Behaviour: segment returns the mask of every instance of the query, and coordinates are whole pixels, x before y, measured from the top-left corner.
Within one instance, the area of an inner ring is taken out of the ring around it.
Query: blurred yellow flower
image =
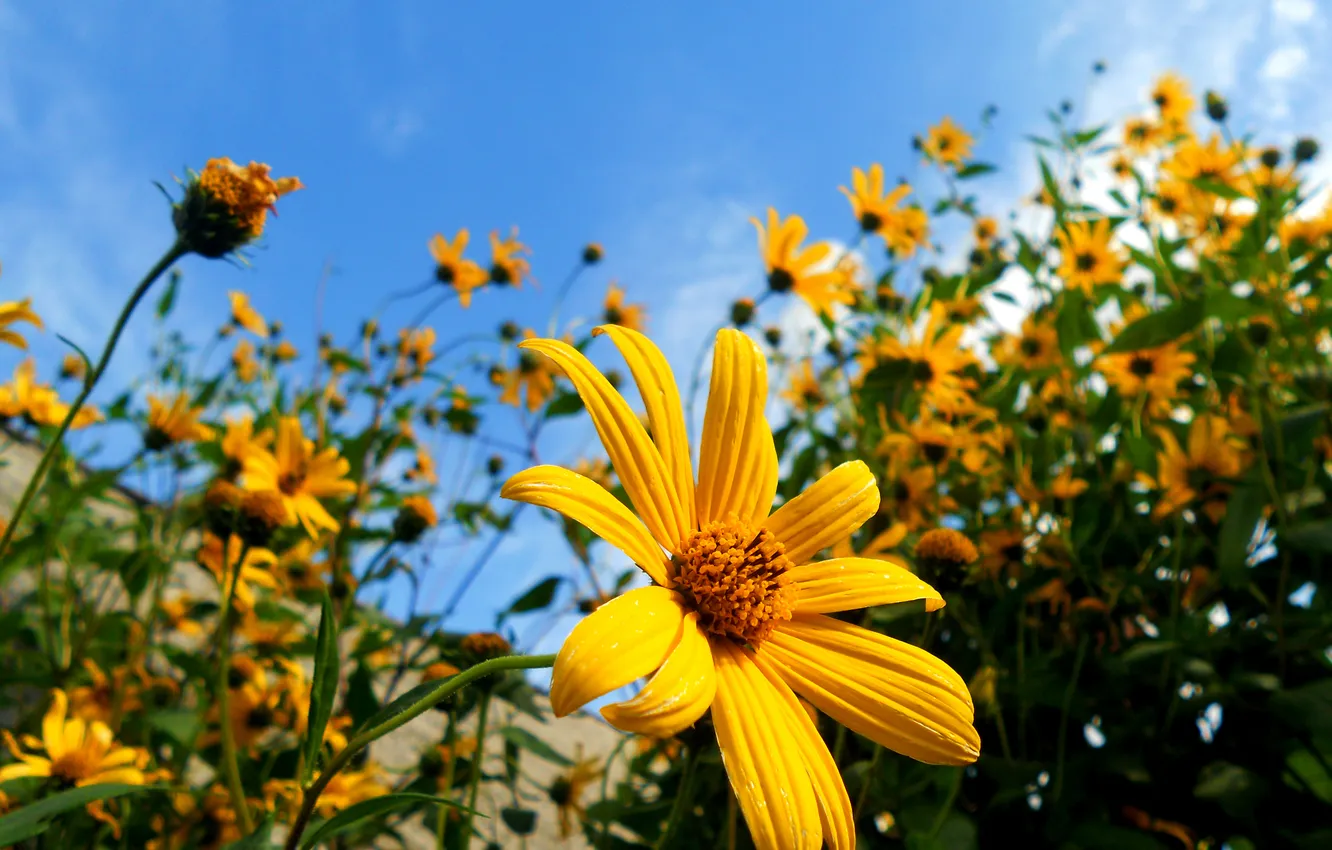
[[[884,174],[882,165],[874,162],[866,173],[858,167],[852,168],[852,186],[849,190],[844,186],[839,188],[851,203],[853,212],[862,231],[866,233],[880,233],[894,216],[900,203],[911,191],[910,186],[904,183],[897,185],[889,194],[884,194]]]
[[[24,350],[28,349],[26,339],[15,331],[9,329],[12,325],[22,322],[28,323],[40,329],[44,327],[42,320],[36,313],[31,310],[31,298],[26,298],[21,301],[12,301],[0,302],[0,343],[5,343]]]
[[[67,786],[83,786],[110,783],[142,785],[148,781],[144,772],[150,756],[144,749],[119,746],[107,724],[97,720],[87,721],[68,716],[69,700],[62,689],[53,689],[51,693],[51,705],[43,718],[41,739],[24,736],[24,743],[29,752],[22,751],[8,729],[0,734],[17,763],[0,767],[0,783],[22,777],[49,777]]]
[[[211,440],[215,435],[214,428],[199,422],[204,410],[192,407],[188,393],[180,392],[168,402],[160,396],[152,395],[148,397],[147,431],[144,444],[151,450],[160,450],[175,444]]]
[[[804,412],[813,412],[823,407],[826,402],[819,377],[814,372],[812,360],[807,357],[794,367],[788,378],[788,388],[781,393],[781,397],[789,401],[795,409]]]
[[[530,253],[529,249],[517,239],[518,230],[514,226],[509,237],[501,239],[497,231],[492,231],[490,238],[492,253],[491,267],[489,273],[490,281],[498,285],[506,285],[519,286],[530,273],[530,265],[524,255]]]
[[[1102,355],[1092,364],[1122,396],[1131,397],[1146,394],[1158,400],[1172,399],[1176,396],[1178,384],[1192,377],[1192,365],[1196,358],[1192,353],[1180,350],[1178,343],[1169,343],[1160,347]]]
[[[457,292],[460,305],[465,308],[470,306],[473,290],[484,286],[488,280],[487,273],[475,262],[464,258],[463,253],[469,241],[470,235],[468,229],[464,228],[459,230],[451,242],[438,233],[432,238],[429,247],[436,264],[435,275],[437,280],[454,288]]]
[[[834,304],[854,304],[854,294],[847,289],[845,277],[830,260],[832,249],[828,243],[822,242],[802,248],[802,244],[808,233],[806,224],[800,216],[794,215],[782,220],[774,208],[768,208],[766,229],[756,218],[749,219],[757,230],[760,252],[766,266],[768,285],[771,291],[778,293],[794,292],[807,302],[816,313],[830,314]],[[824,266],[824,270],[815,270],[816,266]]]
[[[247,339],[240,339],[232,353],[232,367],[238,379],[244,383],[250,383],[257,379],[260,366],[255,354],[255,346]]]
[[[625,291],[612,281],[608,286],[603,306],[603,316],[605,323],[619,325],[637,331],[643,331],[646,326],[646,308],[641,304],[625,304]]]
[[[253,161],[242,167],[226,157],[209,159],[199,178],[199,185],[212,199],[226,207],[234,218],[239,229],[253,239],[261,235],[265,226],[267,211],[275,209],[276,201],[284,195],[305,187],[296,177],[272,178],[270,166]]]
[[[356,492],[356,484],[346,478],[351,466],[331,445],[316,452],[314,442],[305,438],[299,418],[285,415],[280,419],[274,452],[256,448],[244,458],[244,486],[250,490],[274,490],[281,494],[291,523],[299,521],[313,538],[321,528],[337,532],[339,524],[321,503],[319,499],[344,497]]]
[[[1119,283],[1122,277],[1124,262],[1112,245],[1112,235],[1109,219],[1100,219],[1093,222],[1081,221],[1069,222],[1056,237],[1062,259],[1057,273],[1068,289],[1080,291],[1089,296],[1097,285]]]
[[[974,139],[949,117],[945,116],[938,124],[929,128],[926,136],[922,143],[922,150],[930,161],[957,169],[962,167],[971,155]]]
[[[228,291],[231,307],[231,321],[234,326],[241,327],[266,340],[269,335],[269,326],[265,319],[252,306],[247,295],[240,291]]]
[[[1189,116],[1196,104],[1188,83],[1180,76],[1172,72],[1167,72],[1159,77],[1153,86],[1150,96],[1157,108],[1162,122],[1173,132],[1181,132],[1187,128]]]

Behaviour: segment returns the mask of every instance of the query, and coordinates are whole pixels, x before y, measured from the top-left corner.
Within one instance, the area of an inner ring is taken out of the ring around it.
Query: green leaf
[[[1284,534],[1279,536],[1279,544],[1283,543],[1301,551],[1313,554],[1332,554],[1332,518],[1299,524],[1292,527]]]
[[[1137,642],[1122,654],[1119,658],[1126,664],[1152,657],[1174,650],[1177,646],[1177,642],[1169,640],[1150,640]]]
[[[420,684],[399,696],[357,726],[359,732],[381,725],[402,713],[450,678],[445,677],[425,682]]]
[[[506,807],[501,810],[501,817],[504,823],[515,833],[522,836],[530,835],[535,829],[537,818],[537,812],[530,810],[511,807]]]
[[[543,609],[550,605],[563,579],[559,576],[548,576],[526,591],[498,616],[498,622],[502,623],[508,616]]]
[[[156,305],[156,314],[159,320],[167,317],[173,309],[175,304],[179,285],[182,275],[178,269],[171,269],[165,288]]]
[[[567,416],[581,412],[584,408],[581,398],[577,393],[567,390],[559,391],[552,401],[546,406],[545,417],[549,419]]]
[[[366,363],[362,360],[353,356],[344,350],[338,349],[333,349],[327,356],[327,361],[330,367],[339,368],[360,373],[368,372]]]
[[[1240,191],[1226,184],[1217,181],[1200,178],[1194,178],[1187,181],[1198,189],[1228,200],[1236,200],[1245,196]]]
[[[132,785],[120,783],[108,783],[78,787],[52,795],[22,807],[10,814],[0,818],[0,847],[7,847],[45,832],[58,816],[93,802],[149,791],[167,790],[161,786]]]
[[[1256,476],[1250,476],[1250,480],[1235,490],[1228,502],[1218,541],[1218,567],[1223,582],[1230,587],[1240,587],[1247,583],[1246,569],[1249,544],[1256,526],[1268,502],[1266,490]]]
[[[964,180],[979,176],[982,176],[997,171],[997,167],[991,164],[982,162],[972,162],[956,172],[957,179]]]
[[[350,806],[324,822],[312,833],[305,838],[301,845],[304,850],[309,850],[322,841],[346,833],[364,821],[399,809],[421,803],[449,806],[474,816],[486,816],[444,798],[416,792],[398,792],[368,799]]]
[[[150,726],[165,734],[175,743],[187,748],[191,747],[202,727],[198,711],[186,709],[160,709],[148,715],[147,719]]]
[[[273,824],[273,815],[269,814],[265,819],[250,835],[225,846],[224,850],[269,850],[276,846],[273,842],[271,836]]]
[[[530,732],[515,726],[506,726],[499,731],[504,739],[524,749],[545,760],[562,767],[573,767],[573,761],[562,755],[548,744]]]
[[[300,777],[301,786],[306,785],[312,776],[318,757],[322,750],[324,732],[332,712],[339,683],[340,663],[336,617],[329,594],[325,589],[321,601],[321,616],[318,629],[307,723],[307,735],[304,745],[304,755]]]
[[[1118,335],[1106,348],[1104,353],[1125,352],[1157,347],[1175,340],[1196,328],[1206,316],[1205,302],[1201,299],[1190,299],[1175,304],[1137,320],[1120,331]]]

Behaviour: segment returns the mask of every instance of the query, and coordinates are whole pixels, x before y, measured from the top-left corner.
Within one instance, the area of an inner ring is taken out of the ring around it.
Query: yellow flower
[[[1088,489],[1089,485],[1087,481],[1074,477],[1072,467],[1066,466],[1058,474],[1054,480],[1050,482],[1049,493],[1051,497],[1062,500],[1073,499],[1080,495]]]
[[[1057,366],[1062,362],[1062,354],[1059,345],[1058,333],[1055,328],[1031,315],[1024,319],[1019,335],[1006,335],[995,348],[994,356],[997,362],[1004,365],[1018,365],[1029,370],[1037,370]]]
[[[316,451],[313,441],[305,439],[299,417],[282,417],[279,424],[275,449],[272,453],[265,450],[252,450],[244,460],[244,486],[251,490],[275,490],[281,494],[288,513],[288,523],[300,522],[312,537],[316,537],[320,528],[336,532],[340,526],[319,501],[323,498],[335,498],[350,495],[356,491],[356,484],[346,478],[351,466],[332,446]]]
[[[993,217],[981,216],[974,221],[973,228],[973,234],[978,246],[987,247],[994,241],[999,231],[999,224]]]
[[[886,454],[894,454],[899,461],[911,458],[917,452],[927,463],[936,466],[950,459],[959,440],[952,425],[927,413],[914,422],[907,422],[900,414],[896,414],[897,430],[890,429],[885,417],[881,417],[885,433],[878,449]]]
[[[1,732],[4,741],[17,763],[0,767],[0,783],[21,777],[51,777],[66,786],[82,786],[111,783],[142,785],[148,781],[144,771],[149,759],[148,753],[142,749],[118,745],[109,727],[101,721],[88,721],[68,716],[68,698],[63,690],[56,689],[51,692],[52,704],[43,718],[41,739],[24,736],[24,744],[30,752],[22,751],[8,730]]]
[[[1204,499],[1204,510],[1214,522],[1219,522],[1224,515],[1226,504],[1225,499],[1231,488],[1230,482],[1239,476],[1245,465],[1245,442],[1235,434],[1226,418],[1215,415],[1197,415],[1190,425],[1186,447],[1182,447],[1170,428],[1162,427],[1156,430],[1163,447],[1157,454],[1157,474],[1155,480],[1145,475],[1139,476],[1163,492],[1151,515],[1158,519],[1172,515],[1196,499]]]
[[[520,407],[520,390],[527,410],[532,412],[538,410],[555,391],[554,376],[548,363],[528,351],[519,351],[518,363],[513,369],[507,370],[499,369],[496,382],[502,389],[499,399],[501,403]],[[524,333],[525,338],[530,340],[535,338],[535,332],[528,328]]]
[[[1151,92],[1151,99],[1158,109],[1161,120],[1172,131],[1179,132],[1187,127],[1189,116],[1195,105],[1195,100],[1186,81],[1173,72],[1167,72],[1157,79]]]
[[[1178,344],[1173,342],[1156,348],[1144,349],[1103,355],[1094,362],[1094,368],[1102,373],[1110,385],[1116,388],[1123,397],[1134,397],[1144,393],[1158,400],[1175,398],[1178,383],[1190,378],[1195,357],[1192,353],[1179,350]]]
[[[941,413],[949,414],[966,409],[971,403],[969,392],[975,385],[974,380],[960,373],[975,361],[970,352],[960,346],[966,326],[948,321],[946,304],[935,302],[930,305],[929,316],[919,334],[913,334],[905,343],[892,336],[867,341],[859,359],[867,371],[886,361],[905,361],[909,370],[909,379]]]
[[[1118,283],[1122,277],[1124,262],[1111,244],[1112,236],[1109,219],[1101,219],[1094,222],[1081,221],[1071,222],[1056,237],[1061,252],[1061,264],[1057,272],[1068,288],[1090,295],[1096,285]]]
[[[0,343],[6,343],[23,350],[27,350],[27,342],[23,336],[14,331],[9,330],[9,326],[21,322],[29,323],[40,329],[44,328],[41,318],[31,310],[31,298],[26,298],[21,301],[12,301],[0,302]]]
[[[167,400],[155,395],[149,396],[148,429],[145,439],[146,446],[153,450],[159,450],[178,443],[212,440],[215,435],[214,429],[201,423],[199,419],[203,412],[202,408],[192,408],[188,393],[180,392],[167,404]]]
[[[805,222],[797,214],[781,220],[775,209],[768,208],[766,229],[756,218],[749,219],[757,229],[760,251],[767,270],[769,288],[774,292],[781,293],[793,292],[803,298],[816,313],[829,314],[834,303],[852,304],[855,296],[845,288],[845,276],[828,262],[832,249],[828,243],[818,243],[804,248],[800,247],[808,232]],[[813,267],[821,265],[828,266],[824,271],[816,271]]]
[[[881,164],[873,163],[867,173],[857,167],[852,169],[852,188],[838,187],[851,203],[854,215],[864,233],[880,233],[895,215],[902,199],[911,192],[910,186],[901,183],[888,194],[884,195],[884,173]]]
[[[298,358],[298,352],[294,345],[288,340],[283,339],[273,348],[273,356],[276,362],[288,362]]]
[[[68,413],[69,407],[60,401],[55,389],[37,382],[34,361],[28,357],[15,368],[12,381],[0,387],[0,418],[16,417],[21,416],[38,425],[59,425]],[[71,423],[71,429],[80,429],[102,420],[102,413],[95,407],[85,404]]]
[[[196,561],[216,578],[222,597],[232,596],[235,609],[242,612],[250,610],[255,602],[254,585],[276,590],[279,585],[270,570],[277,561],[276,555],[268,549],[257,547],[245,547],[238,535],[231,535],[227,541],[225,564],[223,557],[223,544],[221,538],[210,532],[205,532],[202,544],[196,555]],[[245,554],[243,563],[240,556],[243,550]],[[235,589],[230,588],[234,581]]]
[[[937,125],[930,127],[921,147],[928,159],[942,165],[950,166],[955,169],[960,168],[971,155],[971,149],[974,142],[973,138],[950,118],[946,116]]]
[[[226,419],[226,429],[221,442],[221,450],[233,468],[233,472],[239,472],[248,456],[253,452],[266,450],[273,440],[272,432],[266,429],[257,433],[254,432],[254,419],[252,415],[246,414],[239,417]]]
[[[615,324],[637,331],[644,331],[646,324],[646,307],[641,304],[625,304],[625,291],[613,282],[609,283],[603,306],[604,321],[609,324]]]
[[[1146,118],[1133,118],[1126,121],[1123,128],[1124,146],[1132,153],[1139,156],[1149,153],[1163,142],[1164,134],[1160,125]]]
[[[215,158],[208,161],[198,180],[198,184],[210,198],[226,207],[236,221],[236,226],[251,239],[259,238],[263,231],[268,211],[274,209],[277,201],[282,195],[304,188],[298,178],[286,177],[275,180],[270,176],[271,168],[267,165],[252,161],[248,166],[240,166],[228,158]]]
[[[284,702],[287,691],[282,682],[269,676],[267,671],[256,664],[246,665],[237,663],[231,670],[246,672],[244,680],[234,687],[229,683],[228,718],[236,744],[241,750],[250,751],[276,726],[288,726],[291,712]],[[214,724],[221,724],[219,706],[213,705],[207,713],[207,719]],[[220,728],[216,731],[209,732],[203,737],[206,744],[220,739]]]
[[[768,394],[766,360],[757,343],[732,328],[718,332],[696,485],[676,381],[662,353],[642,335],[616,326],[602,326],[627,360],[646,408],[652,437],[624,399],[577,349],[556,340],[528,340],[523,347],[551,358],[575,385],[634,508],[633,512],[602,488],[566,469],[541,465],[513,476],[502,489],[503,497],[555,509],[620,549],[652,578],[652,586],[626,592],[599,607],[576,626],[556,657],[550,699],[557,717],[644,676],[652,676],[635,698],[602,708],[602,715],[620,730],[670,738],[710,710],[727,773],[758,848],[855,845],[850,802],[830,753],[795,693],[847,727],[895,751],[930,763],[967,764],[978,757],[979,745],[967,686],[951,668],[920,649],[826,615],[889,602],[922,599],[929,611],[943,606],[940,595],[908,571],[889,562],[855,558],[813,561],[822,550],[849,537],[879,506],[878,487],[864,462],[846,462],[771,514],[778,478],[778,461],[764,409]]]
[[[492,262],[489,273],[490,281],[498,285],[509,285],[518,286],[530,273],[530,265],[523,255],[531,251],[517,239],[518,230],[514,226],[509,237],[501,239],[497,231],[492,231],[490,238],[492,253]]]
[[[259,363],[255,356],[255,346],[247,339],[240,339],[232,353],[232,367],[238,379],[244,383],[252,382],[259,376]]]
[[[91,680],[90,684],[73,688],[69,692],[69,711],[73,716],[86,721],[99,721],[114,726],[120,716],[142,710],[145,706],[145,696],[150,700],[179,693],[179,685],[170,678],[150,675],[142,665],[132,667],[121,665],[114,668],[110,677],[92,659],[84,659],[83,665]]]
[[[193,617],[193,599],[187,594],[182,593],[172,597],[164,598],[159,605],[158,610],[163,617],[168,629],[176,632],[181,635],[196,637],[204,634],[203,626]]]
[[[439,281],[456,289],[460,305],[465,308],[470,306],[473,290],[483,286],[489,281],[486,272],[475,262],[464,258],[463,254],[470,237],[468,229],[464,228],[459,230],[452,242],[437,234],[432,238],[429,247],[436,264],[435,277]]]
[[[86,375],[87,365],[85,361],[81,356],[72,353],[64,355],[61,362],[60,377],[66,379],[83,380]]]
[[[250,331],[261,338],[269,338],[269,326],[262,316],[252,306],[247,295],[240,291],[228,291],[231,307],[231,320],[232,324]]]
[[[1195,138],[1189,138],[1178,146],[1171,157],[1163,163],[1163,171],[1183,181],[1202,180],[1226,186],[1236,185],[1239,170],[1243,157],[1242,148],[1225,143],[1218,134],[1213,134],[1204,145]]]
[[[426,327],[408,331],[404,329],[400,334],[398,349],[399,360],[396,366],[395,372],[405,378],[410,375],[421,376],[434,358],[434,347],[436,340],[436,334],[433,328]],[[410,373],[408,367],[410,361]]]
[[[806,358],[790,374],[788,387],[780,396],[790,402],[798,411],[811,412],[820,409],[826,402],[820,381],[813,368],[812,360]]]
[[[359,770],[344,770],[333,776],[326,786],[318,799],[316,810],[321,816],[328,817],[361,801],[389,793],[391,789],[382,782],[380,769],[373,763]]]
[[[547,792],[550,799],[557,808],[561,839],[568,839],[580,823],[586,811],[580,800],[588,788],[602,776],[600,760],[595,758],[578,759],[573,766],[555,778]]]

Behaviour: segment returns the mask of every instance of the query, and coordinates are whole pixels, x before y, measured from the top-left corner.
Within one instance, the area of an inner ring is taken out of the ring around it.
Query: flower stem
[[[688,809],[692,795],[694,773],[698,755],[697,748],[691,746],[687,751],[686,757],[682,770],[682,777],[676,791],[676,799],[668,822],[655,846],[656,850],[665,850]]]
[[[1053,801],[1057,802],[1060,798],[1064,782],[1067,729],[1072,700],[1075,693],[1085,659],[1089,641],[1088,634],[1084,631],[1079,640],[1073,671],[1065,692],[1061,712],[1057,742],[1056,774],[1052,794]],[[1180,545],[1177,537],[1175,545]]]
[[[453,781],[455,772],[457,745],[457,719],[455,710],[449,709],[445,740],[448,757],[448,762],[444,769],[443,796],[452,800]],[[445,841],[449,812],[446,806],[437,806],[436,839],[436,850],[446,850]]]
[[[477,727],[475,732],[476,747],[471,764],[467,802],[467,806],[471,811],[466,816],[466,821],[462,831],[461,847],[466,848],[470,844],[480,781],[483,771],[486,728],[491,697],[490,689],[486,688],[479,703]]]
[[[304,793],[301,807],[289,833],[284,850],[296,850],[303,832],[310,819],[319,796],[330,781],[367,745],[411,721],[445,698],[469,684],[486,676],[508,670],[546,668],[553,666],[556,657],[552,654],[536,656],[506,656],[485,661],[458,674],[441,681],[437,687],[402,711],[355,736],[342,751],[337,754],[309,788]]]
[[[249,546],[243,545],[229,585],[226,589],[221,610],[216,641],[219,650],[217,688],[217,697],[222,750],[221,755],[222,767],[233,808],[236,813],[243,835],[249,835],[253,830],[253,823],[249,813],[236,755],[236,743],[230,715],[229,675],[231,655],[231,618],[236,590],[245,558],[248,554]],[[224,566],[227,558],[228,543],[223,543]]]
[[[107,367],[128,319],[153,283],[174,263],[188,252],[182,241],[177,240],[147,273],[137,286],[124,306],[108,338],[98,362],[88,374],[78,395],[70,407],[27,484],[0,538],[0,554],[6,551],[24,513],[38,492],[66,433]]]

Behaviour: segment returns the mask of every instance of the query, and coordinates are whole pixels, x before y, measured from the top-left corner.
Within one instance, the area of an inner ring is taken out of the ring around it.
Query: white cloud
[[[1269,54],[1260,71],[1261,76],[1267,80],[1280,81],[1286,81],[1296,78],[1305,70],[1308,64],[1308,54],[1302,46],[1296,45],[1284,45],[1275,49]]]
[[[1313,20],[1317,14],[1317,9],[1313,0],[1273,0],[1272,9],[1274,17],[1280,21],[1297,24],[1307,23]]]

